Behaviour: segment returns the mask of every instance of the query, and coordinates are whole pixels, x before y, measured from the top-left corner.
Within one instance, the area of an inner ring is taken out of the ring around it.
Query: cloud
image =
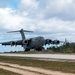
[[[23,17],[22,17],[15,12],[17,11],[10,9],[12,8],[0,8],[0,26],[5,29],[11,29],[9,30],[13,29],[11,30],[18,28],[22,27],[21,26],[21,24],[24,20],[23,21]]]
[[[75,18],[74,14],[75,16],[75,1],[73,0],[65,0],[67,1],[63,0],[28,0],[30,1],[26,0],[21,0],[21,2],[19,6],[22,11],[25,11],[29,13],[29,16],[33,17],[37,17],[38,15],[39,18],[48,19],[52,17],[59,17],[60,19],[67,20],[74,20]]]
[[[45,16],[46,19],[51,17],[55,17],[54,16],[61,18],[59,19],[68,20],[74,20],[75,18],[74,13],[75,15],[75,1],[73,0],[65,0],[67,1],[63,0],[47,0],[46,7],[45,5],[44,11],[42,11]]]
[[[65,21],[59,18],[55,17],[48,19],[40,19],[39,21],[39,18],[34,18],[36,19],[32,18],[28,18],[30,17],[26,15],[24,16],[20,14],[19,14],[14,10],[10,8],[0,8],[0,24],[2,28],[12,30],[21,29],[21,28],[37,31],[38,30],[40,32],[46,32],[50,33],[48,32],[55,33],[61,33],[70,32],[74,32],[75,31],[74,29],[75,25],[74,27],[75,24],[75,21]],[[64,28],[64,32],[63,30]],[[54,29],[56,30],[53,30]]]
[[[15,30],[23,28],[24,30],[24,28],[27,29],[31,30],[29,29],[33,30],[37,27],[33,24],[36,23],[34,21],[36,20],[30,19],[28,16],[27,18],[27,13],[25,13],[23,12],[22,14],[17,12],[17,11],[11,8],[0,8],[0,28],[3,29],[11,30]]]
[[[47,37],[50,38],[48,37],[54,38],[58,38],[58,39],[62,38],[62,39],[66,37],[69,38],[70,34],[67,33],[74,33],[75,31],[75,15],[74,17],[75,9],[74,11],[75,5],[74,6],[75,2],[74,0],[59,0],[61,1],[57,0],[28,0],[30,1],[26,0],[21,0],[20,4],[18,6],[18,10],[17,10],[10,8],[0,8],[0,29],[9,30],[7,31],[13,30],[17,30],[22,28],[27,30],[31,30],[34,31],[34,35],[32,36],[35,36],[35,34],[40,35],[41,35],[47,38]],[[75,34],[70,35],[73,37],[71,37],[73,40],[74,35]]]
[[[22,11],[31,12],[29,13],[36,12],[33,10],[37,10],[38,6],[38,2],[35,0],[21,0],[19,7]]]

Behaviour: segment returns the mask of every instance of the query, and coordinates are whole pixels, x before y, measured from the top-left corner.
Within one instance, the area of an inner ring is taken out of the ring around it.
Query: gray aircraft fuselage
[[[28,43],[27,48],[32,49],[36,49],[41,48],[45,45],[45,41],[44,37],[40,36],[32,38],[31,39],[31,40],[29,44]]]

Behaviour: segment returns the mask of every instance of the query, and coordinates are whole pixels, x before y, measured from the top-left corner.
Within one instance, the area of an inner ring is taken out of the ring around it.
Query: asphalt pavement
[[[0,54],[0,56],[9,56],[22,57],[28,57],[41,58],[48,58],[53,59],[51,58],[58,59],[66,59],[75,60],[75,54]]]

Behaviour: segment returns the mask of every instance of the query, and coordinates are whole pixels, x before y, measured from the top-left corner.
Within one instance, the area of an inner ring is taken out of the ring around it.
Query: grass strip
[[[50,70],[60,71],[70,73],[75,73],[75,62],[65,62],[53,61],[49,61],[39,60],[35,59],[35,60],[30,58],[18,57],[8,57],[0,56],[0,62],[5,62],[10,63],[19,64],[25,66],[29,66],[42,68]]]

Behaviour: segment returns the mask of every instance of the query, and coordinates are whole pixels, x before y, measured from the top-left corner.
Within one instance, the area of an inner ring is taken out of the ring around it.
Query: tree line
[[[60,46],[53,46],[47,49],[52,51],[54,52],[63,53],[75,53],[75,43],[68,43],[64,44]]]

